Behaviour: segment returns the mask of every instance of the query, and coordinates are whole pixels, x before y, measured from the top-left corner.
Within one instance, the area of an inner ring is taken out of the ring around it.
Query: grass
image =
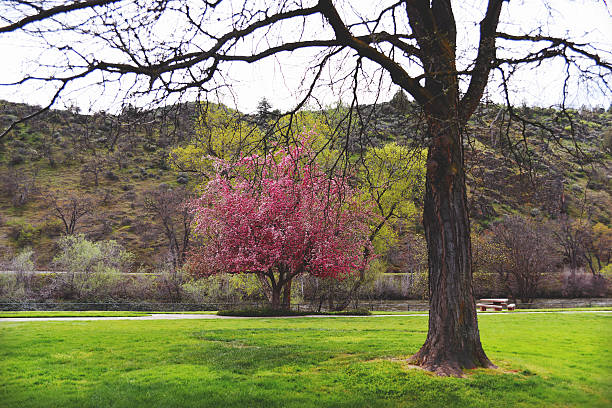
[[[5,408],[18,407],[272,407],[399,407],[609,407],[612,400],[612,314],[531,314],[509,313],[496,317],[488,313],[479,319],[483,344],[490,358],[500,366],[500,370],[471,370],[465,379],[439,378],[407,365],[404,360],[419,348],[426,336],[427,320],[420,317],[395,317],[197,320],[60,322],[0,322],[0,405]]]

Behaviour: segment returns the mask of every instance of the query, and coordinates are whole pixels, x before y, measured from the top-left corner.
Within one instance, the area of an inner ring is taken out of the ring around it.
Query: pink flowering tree
[[[369,224],[372,214],[359,200],[346,175],[330,176],[315,162],[313,152],[308,146],[308,140],[305,136],[296,147],[280,149],[275,155],[255,155],[241,158],[236,164],[219,160],[217,176],[209,182],[200,198],[194,203],[195,231],[204,244],[192,251],[189,263],[194,274],[204,276],[222,273],[238,274],[242,273],[255,274],[262,283],[273,309],[290,307],[292,279],[301,274],[310,274],[318,277],[342,279],[366,267],[371,257],[363,255],[370,253]]]

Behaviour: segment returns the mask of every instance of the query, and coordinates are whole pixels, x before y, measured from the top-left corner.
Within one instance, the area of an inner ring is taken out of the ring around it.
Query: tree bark
[[[283,285],[282,302],[282,308],[286,310],[290,310],[291,296],[292,278],[287,280],[287,282]]]
[[[411,362],[440,375],[449,376],[462,376],[462,369],[481,367],[495,367],[485,354],[480,341],[472,284],[470,229],[466,194],[461,129],[458,118],[451,115],[445,118],[435,117],[428,115],[428,125],[432,144],[429,149],[427,163],[426,192],[424,206],[423,222],[428,246],[430,308],[427,340],[418,353],[411,358]]]
[[[274,311],[280,309],[281,294],[282,286],[278,285],[274,285],[272,288],[271,307]]]

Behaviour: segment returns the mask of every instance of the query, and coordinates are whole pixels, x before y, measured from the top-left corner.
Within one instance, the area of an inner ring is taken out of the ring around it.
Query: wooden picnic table
[[[480,299],[480,302],[490,303],[498,305],[502,305],[506,304],[507,305],[509,299],[505,298],[499,298],[495,299]]]

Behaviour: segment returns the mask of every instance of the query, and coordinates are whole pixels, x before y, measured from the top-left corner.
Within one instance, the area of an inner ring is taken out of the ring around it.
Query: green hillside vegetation
[[[191,137],[195,115],[193,106],[183,106],[184,110],[147,112],[126,111],[120,115],[98,114],[90,117],[69,111],[52,111],[22,125],[4,139],[0,148],[0,245],[7,256],[23,247],[31,246],[36,248],[37,264],[40,268],[48,268],[56,250],[56,243],[65,230],[64,223],[54,215],[52,194],[68,212],[70,205],[69,198],[74,197],[90,211],[78,220],[75,231],[84,233],[92,240],[115,239],[136,255],[137,263],[151,267],[162,260],[159,255],[167,244],[159,227],[148,215],[143,203],[145,192],[156,188],[162,183],[175,187],[186,180],[169,169],[168,159],[170,150]],[[0,120],[4,126],[17,117],[32,111],[34,107],[3,102],[0,106]]]
[[[34,247],[38,269],[52,268],[59,238],[66,233],[83,233],[92,241],[113,239],[136,255],[133,270],[152,271],[167,259],[168,239],[160,218],[146,204],[151,191],[187,186],[187,192],[206,181],[192,163],[207,154],[226,158],[246,151],[264,140],[274,140],[274,121],[278,113],[265,104],[254,116],[228,111],[233,118],[232,127],[207,127],[206,115],[193,103],[149,111],[126,108],[119,116],[103,113],[84,115],[76,111],[50,111],[20,125],[0,142],[0,247],[6,260],[25,247]],[[561,110],[523,107],[512,112],[525,120],[511,119],[508,110],[496,104],[483,104],[470,122],[465,143],[472,225],[477,233],[501,221],[508,215],[519,215],[545,223],[569,216],[607,229],[612,225],[612,113],[601,110]],[[360,147],[368,148],[399,145],[422,151],[425,146],[419,112],[414,104],[395,98],[391,102],[363,108],[365,116],[373,119],[363,124],[365,136],[351,129],[348,147],[352,162],[359,165]],[[395,217],[404,221],[391,224],[393,234],[385,233],[383,272],[406,272],[406,248],[419,248],[405,232],[421,233],[418,186],[393,193],[404,200],[404,215]],[[304,112],[299,126],[316,127],[323,137],[337,125],[329,112]],[[35,107],[0,101],[0,126],[34,111]],[[65,214],[82,210],[83,214],[72,228],[57,217],[59,208]],[[330,157],[344,145],[344,138],[331,144]],[[214,142],[207,147],[202,144],[205,137]],[[209,115],[225,108],[216,106]],[[416,183],[422,182],[421,177],[413,177]],[[236,132],[245,134],[235,139]]]

